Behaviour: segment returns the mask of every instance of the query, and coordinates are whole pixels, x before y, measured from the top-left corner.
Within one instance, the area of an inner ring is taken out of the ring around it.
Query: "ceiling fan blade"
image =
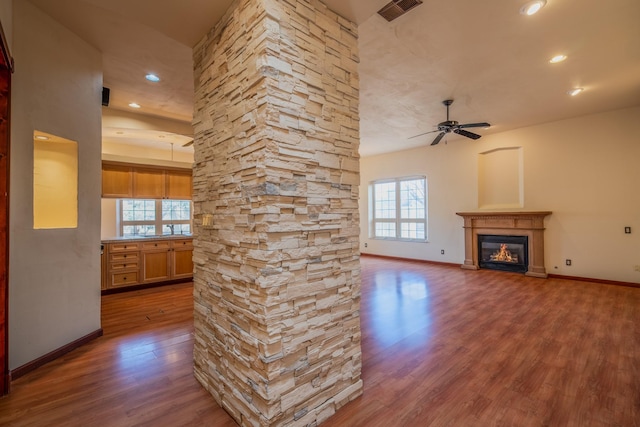
[[[455,129],[453,132],[466,137],[476,140],[480,138],[482,136],[478,134],[477,134],[467,131],[460,129]]]
[[[431,144],[433,147],[433,145],[437,145],[441,140],[444,137],[445,133],[446,132],[440,132],[442,133],[438,134]]]
[[[417,138],[418,137],[428,134],[436,132],[438,132],[438,130],[432,130],[434,131],[430,131],[426,132],[416,135],[413,136],[408,138],[409,139]]]
[[[491,126],[490,124],[485,122],[480,122],[482,123],[471,123],[459,125],[458,128],[462,129],[463,128],[468,128],[481,127],[486,128]]]
[[[195,140],[192,140],[182,145],[182,147],[188,147],[192,145],[193,145],[194,141]]]

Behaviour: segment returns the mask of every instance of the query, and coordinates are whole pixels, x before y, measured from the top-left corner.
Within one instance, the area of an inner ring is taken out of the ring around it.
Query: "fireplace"
[[[528,236],[482,235],[478,235],[478,263],[480,268],[484,268],[522,273],[526,272],[528,268]]]
[[[526,257],[523,261],[525,265],[524,269],[525,275],[542,278],[547,277],[544,261],[544,218],[552,213],[548,211],[479,211],[475,212],[460,212],[456,214],[464,218],[465,250],[465,257],[464,264],[460,267],[464,269],[475,270],[481,268],[482,250],[478,241],[480,236],[497,236],[501,238],[518,236],[527,238],[524,244]],[[510,242],[501,242],[508,246],[503,249],[511,251],[513,260],[513,251]],[[518,253],[518,260],[525,255]],[[500,244],[493,251],[500,250]]]

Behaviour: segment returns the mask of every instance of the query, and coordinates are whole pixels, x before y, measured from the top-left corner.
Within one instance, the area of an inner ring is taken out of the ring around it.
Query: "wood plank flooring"
[[[340,410],[322,426],[640,426],[640,288],[636,288],[554,279],[541,280],[516,274],[487,271],[468,271],[453,267],[362,256],[362,336],[364,394]],[[183,284],[103,297],[103,321],[104,336],[14,381],[11,395],[0,400],[0,426],[235,426],[234,422],[196,382],[192,374],[192,285]]]

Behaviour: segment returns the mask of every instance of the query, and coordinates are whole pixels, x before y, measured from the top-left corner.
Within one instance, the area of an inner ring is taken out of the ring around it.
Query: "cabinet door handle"
[[[157,248],[158,244],[157,243],[154,244]]]
[[[127,255],[124,255],[124,258],[127,258]]]

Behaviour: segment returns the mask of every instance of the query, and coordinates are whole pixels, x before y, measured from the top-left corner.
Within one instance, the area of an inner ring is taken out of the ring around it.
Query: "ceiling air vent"
[[[392,1],[379,10],[378,13],[389,22],[403,15],[418,5],[422,4],[422,0],[392,0]]]

